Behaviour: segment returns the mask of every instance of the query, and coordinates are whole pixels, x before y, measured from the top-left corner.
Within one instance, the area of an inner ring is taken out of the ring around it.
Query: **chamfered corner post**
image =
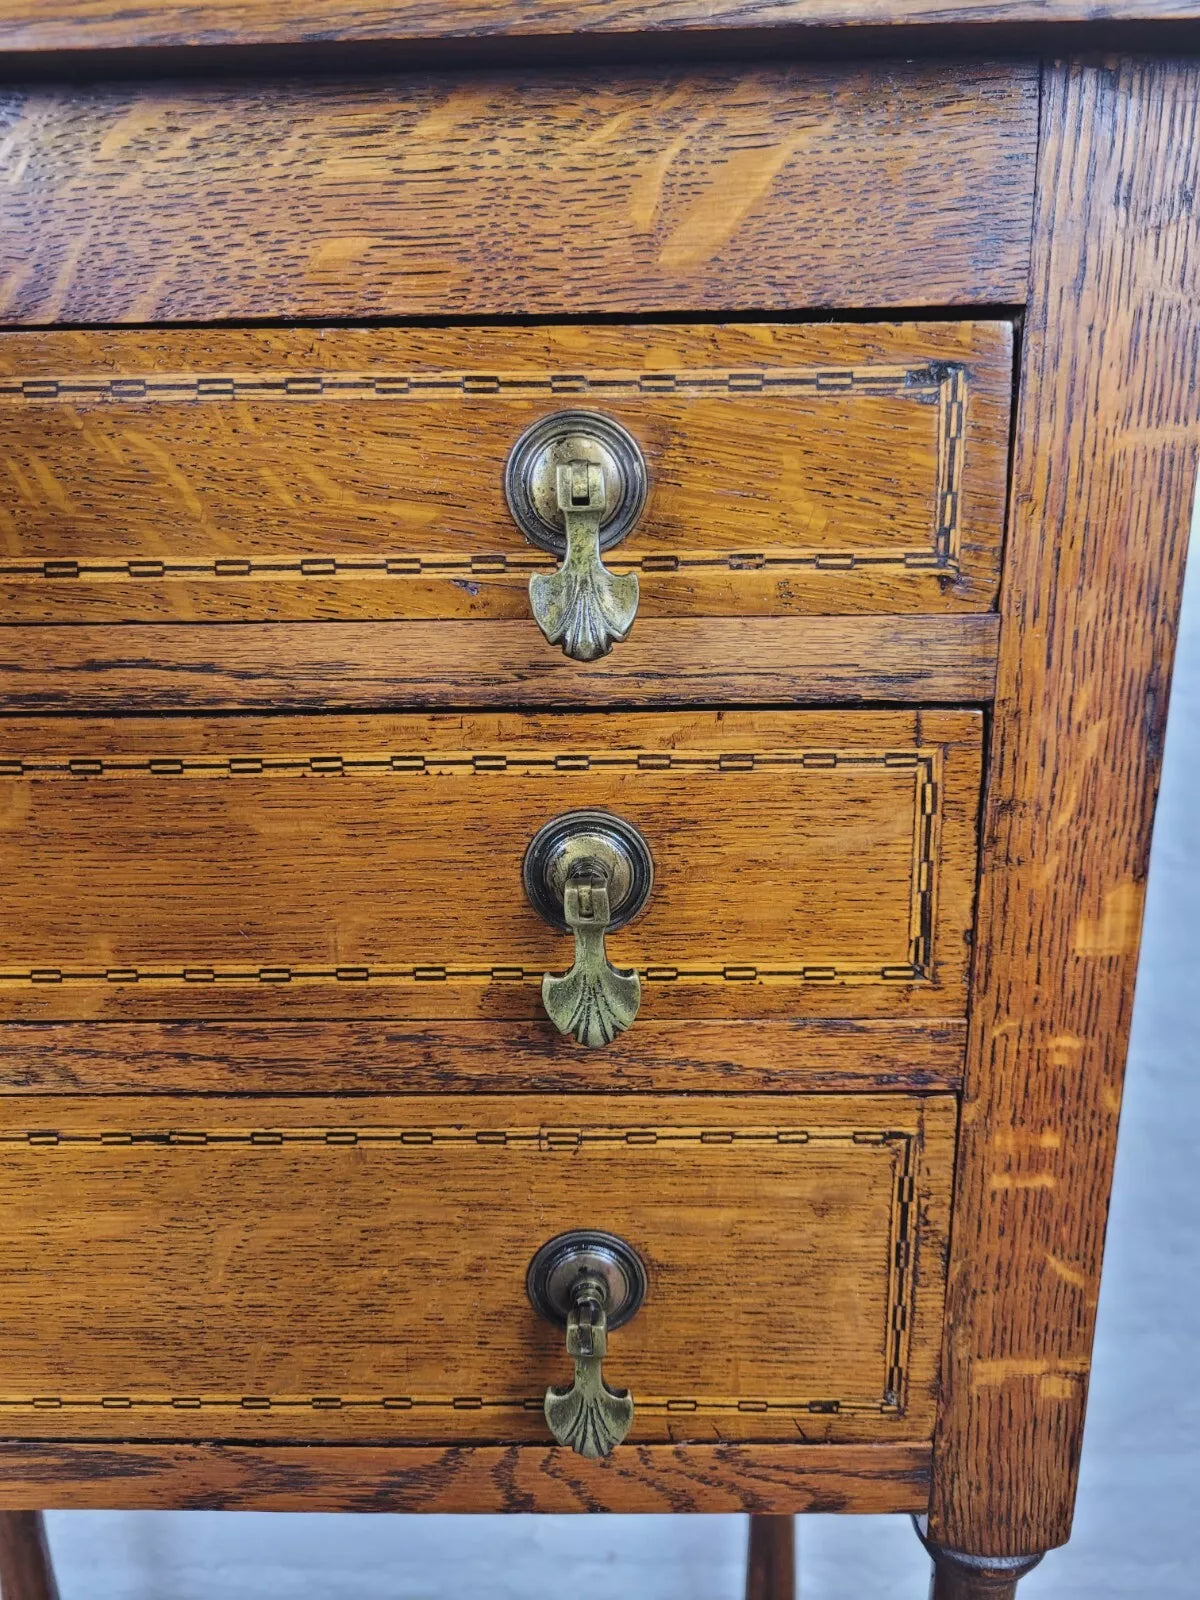
[[[1058,63],[1045,68],[1029,289],[1020,370],[1012,508],[1000,605],[1001,643],[982,828],[982,867],[927,1540],[935,1562],[935,1600],[1011,1600],[1021,1573],[1070,1536],[1148,859],[1200,434],[1200,62],[1143,58]]]

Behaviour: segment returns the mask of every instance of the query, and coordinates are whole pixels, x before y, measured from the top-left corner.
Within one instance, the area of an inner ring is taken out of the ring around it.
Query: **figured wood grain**
[[[532,620],[340,623],[141,624],[122,629],[104,625],[31,625],[0,630],[0,703],[8,711],[123,711],[310,710],[521,705],[530,708],[738,704],[795,706],[837,702],[984,703],[994,692],[999,622],[995,615],[657,619],[649,629],[635,622],[631,636],[600,661],[575,663],[545,641]]]
[[[868,1445],[768,1444],[625,1445],[609,1460],[589,1461],[557,1448],[536,1445],[452,1447],[282,1446],[206,1444],[150,1445],[7,1441],[0,1445],[0,1502],[6,1505],[80,1509],[219,1509],[456,1512],[743,1512],[747,1511],[912,1512],[927,1502],[929,1471],[928,1443],[884,1443]]]
[[[0,1039],[0,1092],[84,1093],[157,1092],[227,1093],[572,1092],[595,1090],[762,1093],[955,1090],[960,1086],[965,1042],[964,1021],[911,1022],[841,1018],[656,1022],[645,1016],[603,1051],[587,1051],[559,1035],[545,1018],[529,1021],[396,1024],[367,1021],[132,1023],[110,1022],[7,1024]]]
[[[919,1439],[932,1428],[956,1105],[954,1096],[794,1096],[786,1098],[472,1097],[248,1100],[157,1097],[0,1099],[0,1289],[6,1307],[0,1421],[5,1437],[443,1443],[544,1440],[543,1393],[567,1364],[560,1331],[537,1317],[525,1294],[525,1268],[541,1242],[581,1223],[619,1233],[644,1256],[651,1286],[639,1315],[611,1339],[608,1371],[636,1395],[635,1442]]]
[[[1076,1480],[1104,1232],[1186,538],[1200,447],[1200,69],[1195,64],[1143,61],[1057,68],[1047,73],[1035,256],[1018,420],[1014,523],[1002,596],[1002,649],[984,828],[980,910],[931,1523],[935,1541],[975,1555],[1027,1555],[1067,1539]]]
[[[207,45],[299,44],[340,41],[401,42],[642,34],[714,34],[719,49],[722,33],[802,32],[817,28],[906,27],[951,23],[1077,23],[1114,19],[1122,21],[1200,20],[1195,0],[1123,0],[1100,7],[1091,0],[820,0],[642,0],[565,0],[531,7],[504,0],[452,0],[448,5],[424,0],[385,0],[369,5],[300,0],[162,0],[130,10],[114,7],[109,0],[4,0],[0,7],[0,48],[23,52]]]
[[[995,602],[1006,487],[1013,334],[1007,322],[917,324],[606,327],[49,332],[0,335],[0,449],[10,492],[0,499],[0,614],[10,621],[132,621],[491,617],[530,620],[529,577],[558,563],[523,537],[504,501],[504,464],[519,435],[534,421],[565,409],[598,410],[630,429],[646,456],[650,498],[637,524],[607,564],[640,573],[639,635],[653,635],[657,617],[987,609]]]
[[[881,65],[590,72],[582,95],[578,73],[401,77],[379,80],[9,88],[0,98],[6,181],[0,185],[0,316],[9,323],[199,321],[218,319],[615,312],[1013,303],[1025,290],[1036,133],[1037,77],[1030,69]]]
[[[588,806],[614,811],[644,831],[656,865],[649,907],[609,941],[613,961],[643,972],[643,1017],[960,1016],[973,894],[981,730],[977,712],[870,713],[677,713],[559,718],[512,715],[242,719],[10,720],[0,725],[0,787],[8,822],[0,838],[5,914],[0,920],[0,1015],[6,1019],[266,1017],[541,1018],[541,974],[570,966],[570,944],[527,903],[520,870],[528,843],[547,820]]]

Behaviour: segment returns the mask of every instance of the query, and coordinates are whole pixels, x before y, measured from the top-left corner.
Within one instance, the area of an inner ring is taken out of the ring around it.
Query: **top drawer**
[[[586,45],[565,71],[454,72],[378,77],[45,85],[0,88],[4,182],[0,186],[0,320],[24,325],[365,318],[639,315],[667,312],[997,305],[1023,300],[1028,276],[1039,97],[1038,66],[900,62],[606,68]],[[546,7],[515,8],[540,20]]]
[[[1011,327],[1005,322],[910,324],[42,332],[0,336],[0,443],[10,492],[1,503],[0,615],[15,621],[525,619],[536,647],[529,579],[555,568],[556,556],[528,541],[511,516],[504,492],[505,461],[525,429],[564,410],[597,414],[624,427],[644,456],[648,488],[641,516],[605,558],[612,571],[639,575],[638,632],[648,634],[658,618],[987,610],[995,599],[1003,519],[1011,380]]]

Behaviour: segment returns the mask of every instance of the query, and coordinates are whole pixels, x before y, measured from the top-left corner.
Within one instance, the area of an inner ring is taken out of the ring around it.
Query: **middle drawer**
[[[11,721],[0,726],[1,865],[7,904],[0,926],[0,1020],[260,1018],[543,1019],[542,974],[571,966],[571,939],[541,918],[526,896],[521,867],[530,842],[553,818],[581,810],[615,816],[641,833],[653,862],[653,888],[643,913],[608,937],[610,961],[640,974],[644,1018],[961,1017],[975,870],[982,717],[972,711],[665,713],[602,716],[458,715]]]

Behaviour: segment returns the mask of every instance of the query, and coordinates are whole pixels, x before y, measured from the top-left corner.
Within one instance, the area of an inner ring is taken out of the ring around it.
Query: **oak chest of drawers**
[[[562,15],[467,4],[305,17],[302,7],[0,7],[5,73],[0,306],[0,871],[0,1486],[13,1594],[48,1593],[22,1514],[48,1506],[753,1511],[751,1593],[787,1595],[788,1515],[808,1509],[918,1513],[944,1600],[1004,1594],[1069,1529],[1157,768],[1199,427],[1198,70],[1178,52],[1098,60],[1080,18],[1061,61],[1036,31],[970,47],[912,7],[840,55],[856,18],[649,5],[633,30],[600,0]]]

